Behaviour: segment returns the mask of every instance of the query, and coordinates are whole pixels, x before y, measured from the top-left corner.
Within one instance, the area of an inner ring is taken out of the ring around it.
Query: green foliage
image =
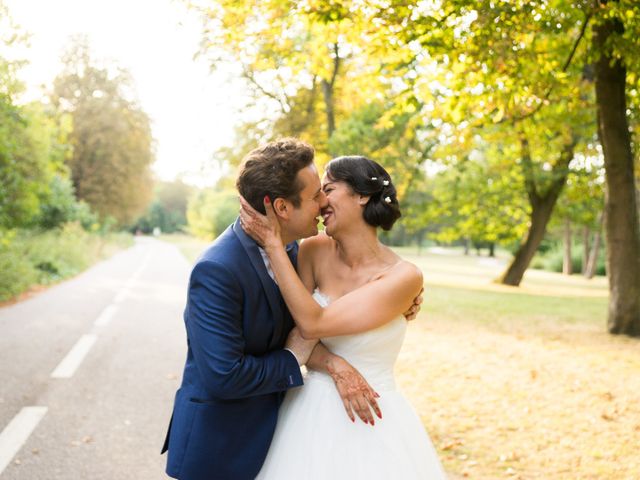
[[[0,54],[0,224],[0,228],[10,228],[28,222],[37,212],[40,189],[41,159],[34,156],[34,150],[28,122],[22,109],[15,104],[14,98],[24,87],[17,74],[24,62],[7,59]],[[3,53],[12,47],[24,44],[24,39],[18,35],[18,29],[13,22],[4,3],[0,1],[0,45]]]
[[[101,235],[87,232],[78,222],[64,224],[57,228],[46,231],[24,230],[0,230],[0,268],[3,273],[0,277],[0,301],[7,300],[27,290],[34,285],[47,285],[75,275],[100,258],[113,246],[121,248],[131,245],[131,236],[115,235]]]
[[[48,187],[55,172],[60,170],[61,165],[55,156],[51,155],[50,140],[55,133],[48,115],[36,104],[20,107],[11,104],[9,100],[0,96],[0,182],[3,186],[0,190],[0,228],[11,228],[29,225],[38,214],[41,200],[48,195]]]
[[[89,231],[98,229],[100,222],[98,216],[92,212],[90,208],[85,202],[76,200],[73,185],[69,179],[60,175],[55,175],[51,181],[46,199],[41,202],[39,214],[37,218],[37,224],[40,228],[47,229],[52,229],[68,222],[79,222],[85,230]]]
[[[429,184],[433,199],[427,205],[423,215],[424,221],[438,226],[437,230],[429,235],[433,239],[447,243],[463,239],[467,239],[477,243],[493,243],[510,244],[520,239],[526,231],[529,212],[521,175],[503,163],[504,152],[499,147],[484,145],[484,151],[476,150],[473,159],[465,158],[443,170],[431,179]]]
[[[73,195],[61,196],[60,185],[67,173],[63,164],[69,148],[66,140],[70,125],[62,119],[49,107],[37,102],[24,105],[17,105],[14,98],[24,87],[20,81],[17,74],[24,62],[6,59],[0,56],[0,186],[0,228],[28,227],[38,223],[49,225],[49,220],[59,223],[73,218],[61,218],[55,221],[53,213],[50,219],[43,219],[43,212],[51,209],[56,200],[67,202],[59,208],[64,209],[74,202]],[[25,45],[25,36],[11,23],[6,7],[0,2],[0,46],[4,47],[2,51],[10,51],[15,46]]]
[[[46,232],[40,235],[26,233],[24,238],[25,250],[29,260],[39,273],[38,283],[46,284],[71,276],[85,269],[89,264],[91,258],[90,251],[81,245],[87,245],[94,239],[78,223],[69,223],[62,226],[59,230]]]
[[[532,261],[531,267],[559,273],[563,271],[564,252],[562,244],[557,243],[546,252],[537,254]],[[584,246],[580,245],[571,249],[572,272],[582,272]],[[596,275],[606,276],[605,253],[602,247],[598,257],[598,261],[596,267]]]
[[[0,271],[3,273],[0,276],[0,302],[13,297],[24,291],[33,284],[37,283],[38,277],[38,271],[30,261],[26,253],[25,245],[18,236],[17,230],[0,230]]]
[[[168,233],[172,233],[182,231],[185,227],[187,223],[186,214],[188,199],[192,194],[194,188],[184,183],[180,179],[172,182],[157,182],[155,190],[155,198],[145,214],[131,227],[132,232],[140,230],[144,233],[151,233],[155,228],[159,228],[161,232]]]
[[[198,237],[206,239],[213,239],[222,233],[237,217],[239,206],[237,194],[236,190],[224,190],[220,191],[212,190],[207,190],[196,193],[189,201],[187,210],[188,228],[189,232]]]

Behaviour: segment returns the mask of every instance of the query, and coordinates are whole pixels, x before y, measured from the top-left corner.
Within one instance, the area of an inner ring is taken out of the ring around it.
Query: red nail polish
[[[264,198],[264,203],[269,204],[270,204],[270,199],[268,195],[267,194]]]

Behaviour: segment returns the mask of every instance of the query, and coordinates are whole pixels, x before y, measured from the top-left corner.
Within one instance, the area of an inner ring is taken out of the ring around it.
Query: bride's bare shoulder
[[[307,238],[302,241],[300,247],[300,251],[305,253],[309,255],[314,255],[318,253],[322,253],[328,250],[333,248],[334,244],[334,240],[323,232],[321,231],[316,235],[312,237]]]
[[[386,273],[388,275],[401,282],[413,285],[422,285],[423,281],[423,273],[419,267],[406,260],[400,259],[397,264]]]

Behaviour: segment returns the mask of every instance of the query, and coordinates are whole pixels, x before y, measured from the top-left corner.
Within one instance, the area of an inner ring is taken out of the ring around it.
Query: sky
[[[178,0],[4,0],[15,23],[31,34],[27,58],[29,65],[22,70],[21,77],[28,85],[27,98],[37,98],[61,70],[60,56],[73,34],[86,34],[96,58],[105,59],[129,70],[134,80],[141,106],[152,120],[152,130],[156,145],[156,161],[152,169],[160,179],[169,180],[181,175],[186,181],[203,186],[215,183],[215,172],[211,169],[213,152],[218,148],[231,142],[234,124],[240,121],[238,106],[243,104],[242,82],[234,81],[233,66],[225,66],[212,73],[204,60],[193,58],[198,49],[201,33],[199,19]],[[203,165],[208,168],[202,173]]]

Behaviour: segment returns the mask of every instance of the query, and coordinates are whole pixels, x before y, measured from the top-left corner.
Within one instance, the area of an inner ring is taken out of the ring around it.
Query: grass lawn
[[[577,275],[569,277],[553,273],[529,270],[520,288],[507,287],[491,282],[503,271],[507,258],[466,257],[455,250],[428,250],[419,254],[415,249],[401,248],[398,252],[421,267],[425,277],[425,302],[419,318],[411,323],[397,367],[398,380],[402,389],[412,402],[424,422],[447,470],[457,477],[477,479],[639,479],[640,474],[640,340],[606,334],[607,280],[599,277],[588,281]],[[194,259],[207,244],[187,237],[164,237],[178,245],[188,258]]]
[[[588,281],[580,277],[530,270],[520,288],[492,284],[504,267],[503,261],[472,256],[426,253],[420,256],[405,250],[403,256],[421,266],[425,276],[425,303],[419,319],[411,323],[397,368],[400,384],[416,408],[430,434],[447,470],[463,478],[484,479],[512,478],[533,479],[640,479],[640,341],[606,334],[607,286],[604,277]]]

